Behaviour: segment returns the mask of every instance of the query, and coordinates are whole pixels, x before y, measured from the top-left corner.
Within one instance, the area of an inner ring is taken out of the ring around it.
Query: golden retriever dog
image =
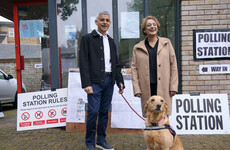
[[[147,146],[148,150],[183,150],[183,146],[182,143],[179,138],[175,133],[174,131],[169,124],[169,119],[167,115],[167,104],[163,98],[159,96],[153,96],[149,98],[149,99],[146,103],[145,107],[147,112],[147,117],[145,121],[146,128],[144,131],[144,137],[147,144]],[[169,128],[163,128],[167,126]]]

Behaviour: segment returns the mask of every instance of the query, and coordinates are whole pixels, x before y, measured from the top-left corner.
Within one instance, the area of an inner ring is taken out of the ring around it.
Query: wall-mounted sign
[[[219,29],[213,30],[210,29],[206,30],[193,30],[193,52],[194,60],[215,60],[226,59],[230,59],[230,29]]]
[[[34,67],[38,69],[42,68],[42,64],[35,64]]]
[[[230,64],[220,64],[218,65],[199,65],[199,73],[202,74],[226,74],[230,73]]]

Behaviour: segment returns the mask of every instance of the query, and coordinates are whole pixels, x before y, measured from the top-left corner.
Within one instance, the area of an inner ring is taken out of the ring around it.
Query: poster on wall
[[[68,40],[75,40],[76,38],[76,25],[65,25],[65,39]]]
[[[194,60],[213,60],[230,59],[230,29],[214,29],[216,30],[208,29],[204,29],[206,30],[201,29],[199,30],[193,30],[193,52]]]
[[[20,20],[20,38],[35,38],[42,37],[44,36],[43,25],[43,20],[41,19],[39,20]]]
[[[173,102],[172,107],[175,109],[172,109],[172,114],[170,117],[170,123],[175,130],[177,134],[230,134],[230,128],[229,112],[228,95],[226,94],[203,94],[195,96],[192,96],[188,94],[179,94],[174,96],[172,102]]]
[[[140,28],[139,17],[139,12],[121,12],[121,38],[123,39],[127,39],[138,38],[140,37],[140,33],[139,26]]]
[[[58,89],[55,91],[49,91],[51,90],[35,92],[24,93],[18,94],[18,98],[17,119],[17,131],[48,128],[65,126],[66,125],[67,103],[67,88],[63,88],[65,89]]]

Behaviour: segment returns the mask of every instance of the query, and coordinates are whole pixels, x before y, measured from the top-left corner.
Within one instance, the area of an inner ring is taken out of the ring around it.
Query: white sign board
[[[230,64],[221,64],[219,65],[199,65],[199,73],[202,74],[226,74],[230,73]]]
[[[111,128],[117,128],[136,129],[143,129],[145,126],[144,121],[131,109],[123,98],[118,92],[118,90],[119,90],[117,86],[114,87],[114,92],[112,102],[111,122]],[[141,99],[133,96],[133,88],[132,84],[131,75],[123,75],[125,84],[125,87],[123,95],[134,110],[141,116],[142,116]]]
[[[66,124],[67,98],[67,88],[63,89],[58,89],[55,91],[43,91],[27,93],[18,94],[18,99],[17,118],[17,131],[27,130],[38,129],[56,127],[65,126]]]
[[[193,46],[194,52],[193,50],[195,60],[203,60],[224,59],[230,59],[230,30],[228,29],[218,29],[214,30],[210,29],[212,30],[193,30]]]
[[[184,94],[180,95],[175,95],[173,98],[173,105],[172,114],[170,117],[170,122],[172,126],[175,130],[177,134],[230,134],[230,127],[228,98],[227,94],[202,94],[198,96],[191,96],[188,94]]]
[[[87,96],[83,89],[81,87],[80,73],[74,69],[71,69],[69,72],[68,91],[67,118],[66,122],[70,122],[83,123],[85,122],[85,118],[84,113],[85,115],[84,103],[87,103]],[[111,127],[114,128],[140,129],[144,128],[144,121],[135,114],[128,105],[122,97],[118,92],[118,88],[115,84],[114,88],[114,92],[112,102],[111,123]],[[127,99],[131,106],[142,116],[141,104],[141,100],[140,99],[133,96],[132,86],[131,79],[131,75],[124,75],[124,80],[126,88],[125,89],[123,94]]]
[[[67,113],[67,117],[66,122],[84,123],[85,121],[85,103],[87,103],[87,95],[84,91],[81,86],[80,74],[78,70],[74,69],[72,69],[69,71],[68,80],[68,92]]]

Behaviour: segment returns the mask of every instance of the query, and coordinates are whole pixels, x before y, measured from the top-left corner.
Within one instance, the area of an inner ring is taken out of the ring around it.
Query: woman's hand
[[[141,93],[138,93],[133,96],[137,97],[141,98]]]
[[[172,97],[177,93],[175,91],[170,91],[170,97]]]

